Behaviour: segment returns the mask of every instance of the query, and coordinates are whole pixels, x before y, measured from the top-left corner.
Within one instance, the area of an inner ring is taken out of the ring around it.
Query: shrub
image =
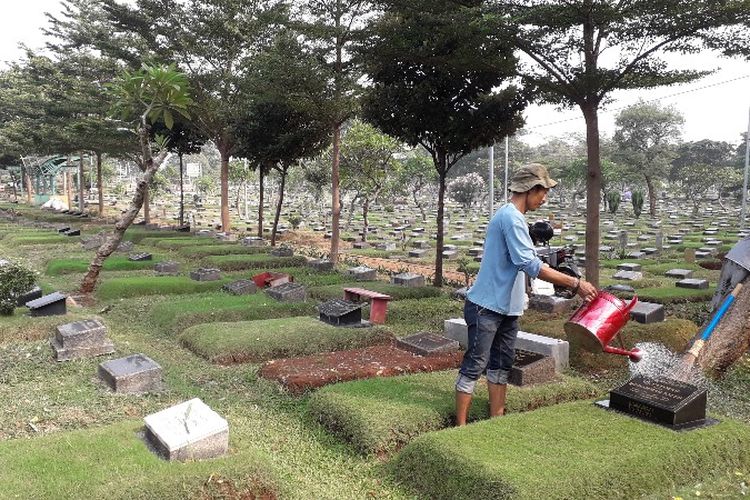
[[[541,497],[598,499],[637,498],[660,491],[674,484],[691,484],[726,470],[746,470],[750,465],[750,427],[726,418],[719,424],[696,431],[677,434],[654,425],[596,407],[589,402],[576,402],[558,405],[523,414],[512,415],[446,431],[425,434],[406,446],[388,468],[399,482],[415,490],[421,497],[435,499],[467,499],[482,498],[505,499],[537,499]],[[648,443],[643,447],[626,443]]]
[[[224,322],[197,325],[187,329],[179,336],[180,342],[189,349],[212,362],[223,364],[264,361],[275,358],[311,355],[322,352],[365,347],[389,342],[393,337],[382,327],[364,328],[334,327],[309,316],[288,318],[228,323]]]
[[[607,200],[608,206],[610,213],[615,214],[619,206],[620,200],[620,193],[616,191],[612,191],[607,194]]]
[[[633,192],[631,200],[635,217],[639,218],[642,212],[644,200],[644,196],[642,191],[638,190]]]
[[[0,266],[0,315],[9,316],[13,314],[15,309],[17,300],[20,295],[32,289],[35,282],[35,273],[32,271],[20,265],[13,263]]]
[[[311,415],[332,433],[349,442],[361,453],[378,455],[395,451],[419,435],[452,426],[455,415],[455,385],[456,370],[393,377],[369,379],[338,384],[326,387],[316,392],[310,399],[308,409]],[[524,412],[566,401],[595,397],[597,389],[585,380],[563,376],[558,382],[526,387],[509,386],[506,407],[508,413]],[[470,412],[470,420],[488,419],[486,383],[479,383]]]

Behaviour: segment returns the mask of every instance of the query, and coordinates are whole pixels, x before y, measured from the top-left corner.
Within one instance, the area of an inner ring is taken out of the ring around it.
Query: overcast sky
[[[600,113],[600,127],[603,134],[612,134],[614,127],[614,119],[619,109],[635,102],[640,98],[647,100],[659,99],[661,103],[674,105],[685,117],[684,140],[714,139],[738,143],[742,132],[747,129],[750,109],[750,62],[721,59],[712,54],[701,54],[693,56],[676,58],[673,62],[674,67],[685,68],[718,69],[715,73],[703,79],[686,85],[660,88],[647,91],[631,91],[614,94],[615,100]],[[43,38],[39,29],[47,22],[43,12],[59,13],[60,9],[59,0],[25,0],[12,1],[13,5],[0,18],[0,62],[18,59],[22,55],[17,46],[20,41],[32,47],[42,46]],[[534,106],[528,109],[526,116],[528,134],[526,140],[533,143],[543,142],[547,137],[586,132],[580,110],[559,110],[551,106]]]

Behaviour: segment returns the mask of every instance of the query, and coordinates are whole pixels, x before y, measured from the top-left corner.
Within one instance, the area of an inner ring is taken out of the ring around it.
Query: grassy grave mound
[[[323,352],[357,348],[386,343],[392,340],[392,335],[383,327],[363,328],[345,328],[332,326],[310,317],[292,317],[288,318],[255,321],[207,323],[194,326],[185,330],[179,337],[181,343],[195,353],[215,363],[226,364],[264,361],[275,358],[302,356]]]
[[[141,296],[154,295],[191,294],[218,290],[225,284],[233,280],[226,278],[214,281],[195,281],[186,276],[138,276],[132,277],[110,278],[99,285],[96,294],[101,300],[108,300]]]
[[[252,247],[242,246],[238,244],[231,244],[221,243],[217,244],[214,240],[214,245],[208,245],[202,244],[182,247],[177,249],[178,253],[184,257],[191,258],[202,258],[212,256],[241,255],[264,254],[268,254],[268,248],[262,247]]]
[[[282,257],[278,257],[265,254],[256,254],[254,255],[215,255],[205,258],[205,261],[209,266],[218,268],[227,271],[233,271],[262,268],[269,269],[274,269],[284,267],[288,267],[305,266],[306,260],[303,256]]]
[[[127,241],[131,241],[134,243],[139,243],[146,238],[156,238],[160,239],[171,238],[185,238],[185,233],[176,231],[156,230],[147,229],[142,226],[132,226],[127,229],[123,239]]]
[[[9,236],[4,239],[5,243],[21,246],[42,245],[67,244],[72,243],[79,243],[79,237],[69,237],[50,234],[48,235],[31,235]]]
[[[386,325],[393,328],[396,335],[400,336],[414,333],[418,331],[428,331],[442,334],[445,320],[450,318],[463,317],[463,308],[464,302],[452,299],[446,295],[434,297],[398,300],[389,303]]]
[[[130,261],[127,256],[110,256],[104,263],[102,269],[106,271],[124,271],[150,269],[153,268],[154,264],[160,261],[161,257],[153,256],[153,260],[147,261]],[[86,272],[90,263],[90,259],[80,258],[71,258],[69,259],[56,259],[48,262],[46,272],[47,275],[58,275],[83,272]]]
[[[698,326],[687,319],[670,318],[663,322],[647,324],[641,324],[630,320],[623,329],[621,333],[628,347],[632,347],[638,342],[659,342],[675,352],[683,351],[688,342],[697,332]],[[570,352],[570,361],[571,367],[585,372],[609,369],[626,369],[628,364],[628,357],[602,353],[593,353],[579,348],[575,343],[571,341]],[[528,332],[567,340],[563,326],[568,318],[543,319],[544,315],[538,315],[527,318],[525,314],[521,317],[520,330]]]
[[[308,412],[334,434],[349,442],[360,452],[366,454],[381,454],[393,452],[423,433],[442,429],[452,425],[455,415],[455,370],[384,378],[377,378],[337,384],[319,390],[309,399]],[[521,387],[509,386],[506,406],[508,413],[517,413],[572,400],[594,397],[597,393],[596,387],[581,379],[564,376],[557,382],[535,386]],[[478,386],[469,415],[472,421],[488,418],[488,404],[486,384],[482,381]]]
[[[311,298],[321,301],[325,301],[334,298],[342,298],[344,293],[343,288],[362,288],[373,291],[386,294],[391,296],[393,300],[410,299],[418,299],[430,297],[436,297],[446,294],[443,290],[431,286],[417,287],[407,287],[384,282],[372,281],[365,282],[351,282],[334,285],[312,288],[308,291]]]
[[[69,311],[66,315],[39,317],[31,317],[22,313],[26,308],[16,308],[16,313],[12,316],[0,316],[0,345],[4,345],[16,342],[23,342],[43,340],[52,337],[55,332],[55,327],[63,324],[85,319],[89,316]]]
[[[201,246],[215,246],[219,244],[217,240],[206,238],[189,237],[175,238],[168,238],[164,239],[159,237],[147,237],[140,241],[140,244],[145,245],[152,246],[163,249],[172,250],[177,250],[184,247]]]
[[[316,313],[313,304],[306,302],[295,302],[289,303],[276,301],[260,290],[255,294],[251,295],[235,296],[224,293],[216,294],[205,294],[163,302],[151,308],[150,317],[154,324],[161,329],[176,333],[180,332],[187,328],[198,324],[219,321],[226,322],[260,320],[307,315]]]
[[[41,499],[78,498],[149,498],[172,499],[197,498],[257,498],[272,499],[278,496],[277,480],[273,471],[264,465],[269,459],[263,452],[244,449],[226,459],[195,461],[178,464],[161,459],[150,451],[140,435],[144,422],[130,420],[103,427],[49,435],[33,440],[11,440],[0,443],[0,481],[3,485],[1,496]],[[228,481],[221,481],[224,476],[232,479]]]
[[[664,304],[672,304],[692,302],[699,302],[710,301],[714,293],[713,286],[706,289],[694,289],[680,288],[673,286],[668,287],[661,287],[638,290],[638,294],[639,300]]]
[[[683,484],[737,467],[750,467],[750,426],[729,420],[708,428],[679,434],[661,427],[598,408],[589,402],[576,402],[551,407],[421,436],[405,447],[391,466],[391,472],[403,484],[427,498],[438,499],[536,499],[541,497],[598,499],[631,498],[664,490],[675,484]]]

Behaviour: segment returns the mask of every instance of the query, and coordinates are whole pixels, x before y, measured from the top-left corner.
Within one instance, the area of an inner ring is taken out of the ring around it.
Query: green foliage
[[[288,220],[293,230],[297,230],[299,227],[302,221],[303,220],[301,216],[297,215],[293,215],[288,217]]]
[[[635,217],[639,218],[642,212],[644,200],[643,192],[639,190],[632,192],[632,196],[631,200]]]
[[[607,194],[607,198],[608,206],[610,213],[615,214],[619,206],[621,196],[619,192],[615,191],[612,191]]]
[[[472,172],[457,178],[450,181],[447,186],[447,190],[449,195],[453,200],[462,205],[465,210],[469,208],[484,192],[486,188],[485,183],[481,176],[477,172]]]
[[[673,432],[615,412],[605,411],[588,402],[576,402],[549,407],[522,415],[511,415],[444,432],[426,434],[407,445],[390,467],[392,474],[403,484],[408,484],[423,497],[437,499],[509,498],[536,499],[543,492],[554,492],[555,498],[609,499],[615,497],[634,498],[661,491],[669,484],[683,484],[710,477],[717,472],[750,467],[750,449],[745,445],[750,438],[750,427],[728,419],[698,432],[681,433],[678,440]],[[648,443],[648,446],[628,446],[633,442]]]
[[[304,317],[288,318],[228,323],[210,323],[193,326],[184,331],[179,337],[182,344],[195,353],[215,363],[226,364],[249,362],[257,362],[277,358],[309,355],[324,352],[351,349],[386,343],[393,337],[382,327],[364,328],[342,328],[326,324],[316,318]]]
[[[0,316],[7,316],[12,315],[15,309],[17,297],[22,294],[31,290],[34,285],[36,276],[33,271],[25,267],[15,263],[11,263],[0,267]]]
[[[352,444],[359,453],[381,455],[395,451],[421,434],[442,429],[453,425],[455,409],[455,370],[380,378],[341,383],[320,389],[310,398],[308,410],[312,416],[331,432]],[[508,413],[526,412],[557,403],[596,396],[597,389],[589,383],[572,377],[562,377],[559,381],[540,385],[524,387],[509,386],[506,407]],[[488,415],[486,384],[478,384],[470,414],[470,421],[486,419]]]
[[[153,295],[164,295],[198,293],[217,290],[232,280],[227,278],[215,281],[195,281],[186,276],[166,276],[152,277],[139,276],[135,277],[112,278],[105,280],[98,288],[96,294],[101,300],[115,300],[124,298]]]

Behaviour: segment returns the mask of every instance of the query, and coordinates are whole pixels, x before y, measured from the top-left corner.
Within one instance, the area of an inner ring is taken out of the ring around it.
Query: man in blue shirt
[[[509,188],[512,193],[509,203],[500,208],[492,218],[487,229],[483,257],[477,279],[469,291],[464,309],[464,315],[468,328],[468,344],[456,384],[456,425],[465,425],[475,384],[486,367],[491,417],[503,415],[508,377],[514,358],[514,346],[518,328],[518,317],[523,314],[525,295],[525,279],[523,274],[572,289],[586,301],[593,299],[598,291],[588,282],[559,272],[542,263],[536,254],[523,213],[539,209],[545,203],[548,191],[558,183],[549,177],[546,167],[539,164],[530,164],[522,167],[513,175]]]

